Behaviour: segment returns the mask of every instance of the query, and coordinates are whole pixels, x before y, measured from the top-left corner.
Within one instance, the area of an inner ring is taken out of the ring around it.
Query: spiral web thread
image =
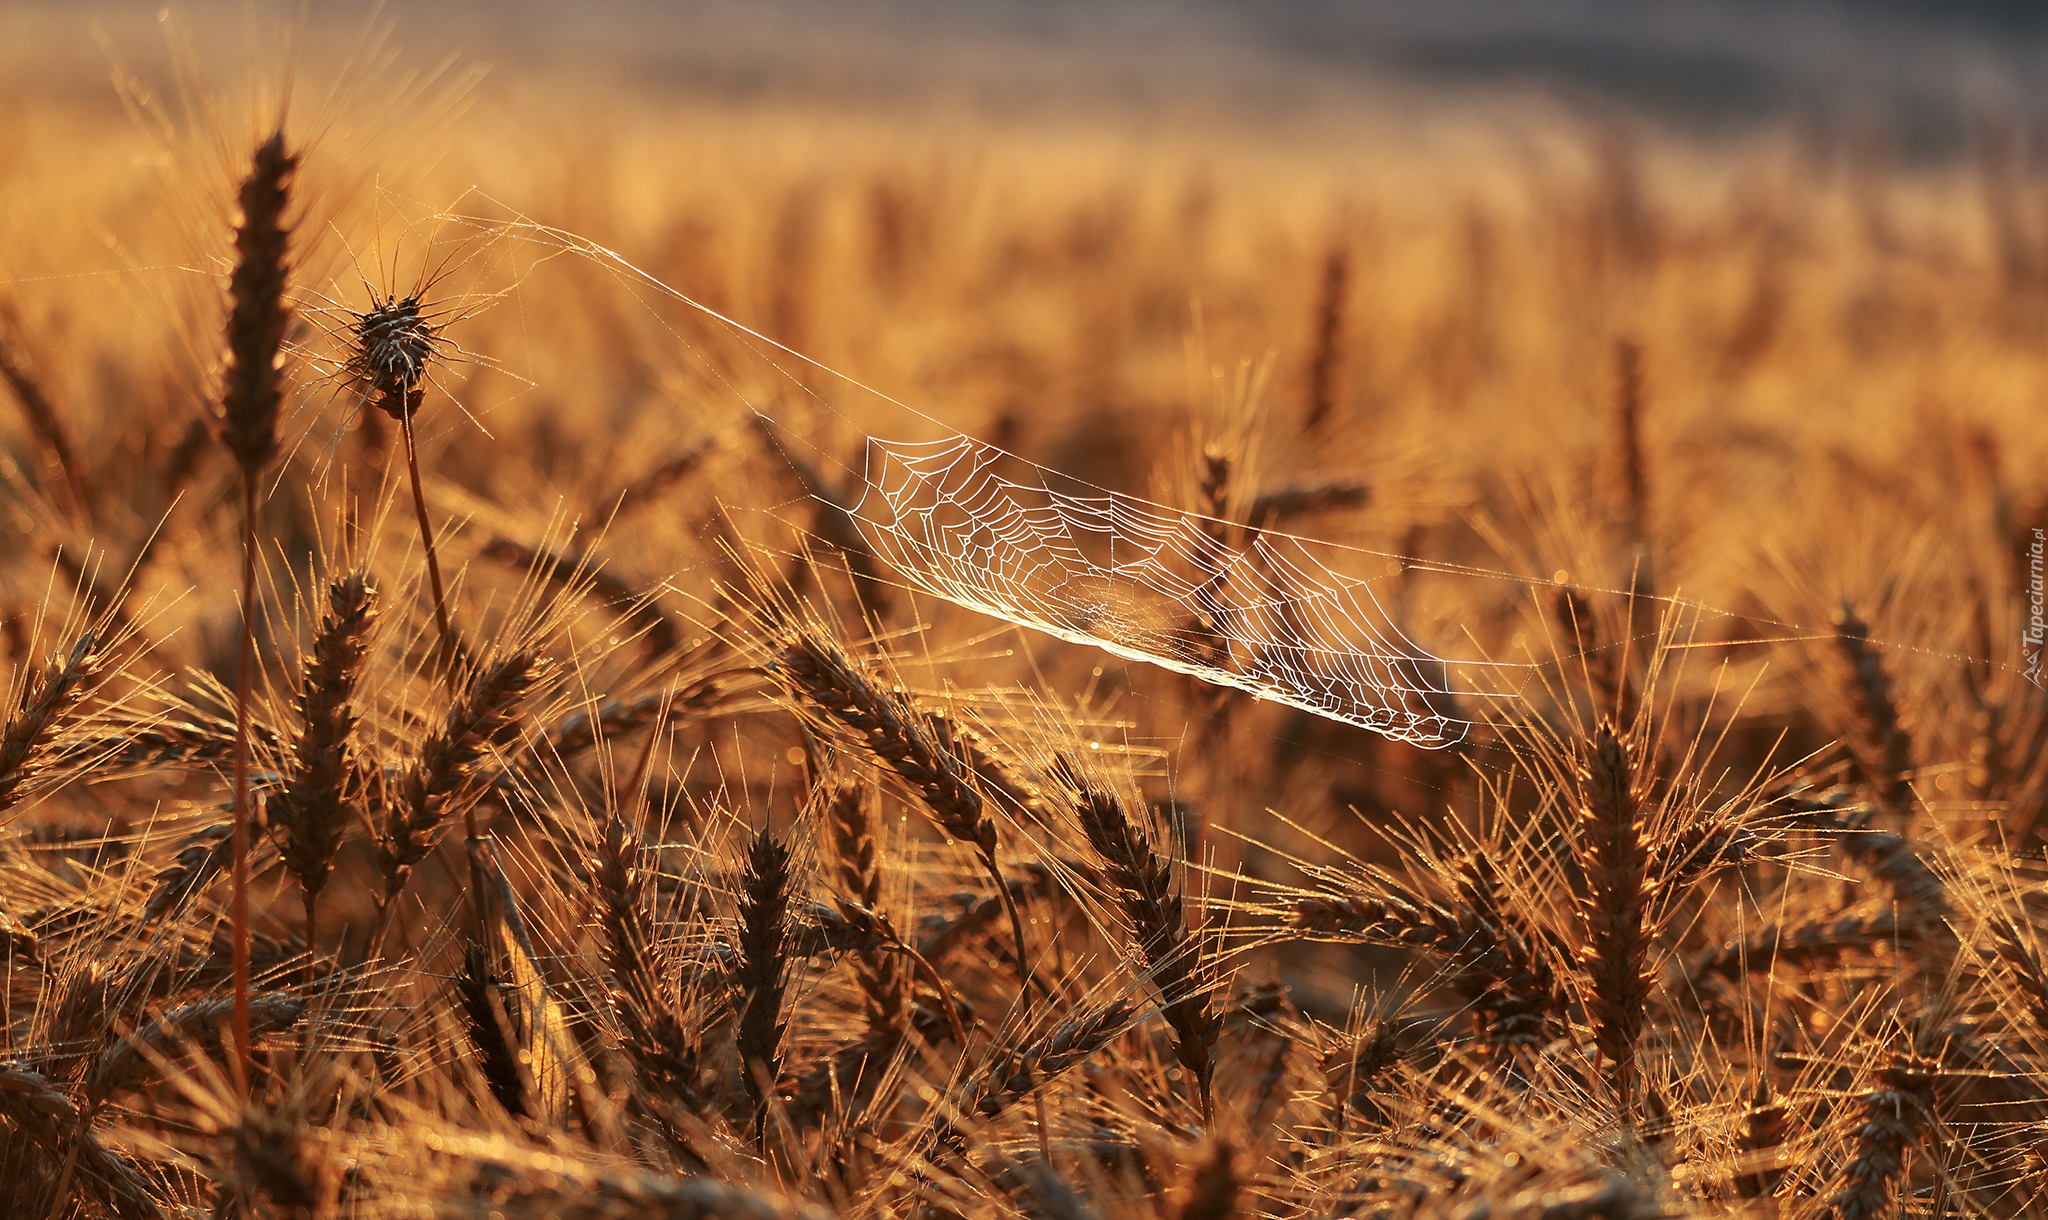
[[[1207,518],[1115,493],[1072,494],[1004,479],[994,468],[1010,455],[969,436],[930,443],[868,441],[865,492],[852,513],[869,546],[914,588],[964,607],[1053,635],[1430,748],[1461,741],[1470,723],[1459,718],[1445,663],[1410,642],[1393,624],[1366,582],[1333,572],[1290,536],[1260,532],[1235,548]]]

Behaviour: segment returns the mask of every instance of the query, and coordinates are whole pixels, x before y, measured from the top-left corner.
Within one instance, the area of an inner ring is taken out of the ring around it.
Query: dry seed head
[[[1343,354],[1342,345],[1344,317],[1350,266],[1348,250],[1341,243],[1330,248],[1324,263],[1314,325],[1314,339],[1307,377],[1308,385],[1304,430],[1313,433],[1328,419],[1335,405],[1337,373]]]
[[[822,633],[802,628],[792,634],[772,670],[787,686],[813,704],[826,722],[847,732],[879,762],[891,768],[917,791],[936,824],[947,834],[975,845],[987,859],[994,859],[996,830],[973,783],[954,724],[949,718],[916,709],[901,691],[886,689],[868,675],[862,665]]]
[[[605,959],[613,980],[605,995],[619,1026],[622,1046],[643,1088],[678,1101],[693,1110],[702,1110],[704,1102],[696,1088],[701,1031],[693,1032],[676,1006],[676,988],[665,984],[658,972],[655,927],[646,906],[646,875],[642,866],[642,845],[616,813],[609,820],[591,869],[597,883],[599,916]]]
[[[1627,524],[1634,541],[1641,542],[1647,529],[1649,493],[1641,431],[1644,402],[1643,350],[1641,343],[1624,337],[1615,343],[1616,397],[1616,420],[1628,519]]]
[[[1120,1034],[1136,1014],[1133,1006],[1118,1000],[1102,1008],[1075,1013],[1052,1030],[1045,1038],[1018,1048],[996,1052],[968,1093],[972,1111],[991,1118],[1042,1084],[1093,1055]]]
[[[1340,1048],[1326,1055],[1321,1065],[1328,1085],[1348,1109],[1362,1113],[1373,1112],[1372,1093],[1383,1091],[1380,1086],[1402,1063],[1399,1022],[1383,1017],[1374,1023],[1369,1033],[1362,1033],[1354,1045]]]
[[[1777,960],[1800,966],[1825,965],[1854,952],[1867,952],[1880,945],[1896,943],[1913,932],[1911,924],[1890,912],[1871,916],[1847,916],[1835,921],[1815,921],[1795,926],[1772,925],[1745,940],[1731,942],[1703,952],[1690,973],[1695,981],[1715,973],[1731,980],[1767,973]]]
[[[1474,850],[1460,858],[1457,867],[1461,935],[1453,959],[1466,989],[1475,996],[1474,1013],[1488,1039],[1500,1050],[1537,1045],[1548,1033],[1551,1015],[1562,1010],[1555,974],[1539,946],[1539,937],[1512,908],[1504,905],[1498,869],[1484,852]]]
[[[71,512],[88,512],[91,498],[62,414],[30,367],[17,336],[17,325],[10,302],[0,302],[0,379],[10,386],[32,433],[44,451],[46,476],[55,480],[45,484],[46,489],[68,498]]]
[[[867,805],[867,788],[856,781],[841,781],[834,789],[826,808],[825,823],[834,851],[834,864],[840,886],[859,903],[869,908],[879,907],[881,900],[881,873],[878,863],[878,845]]]
[[[1911,797],[1908,779],[1911,767],[1911,738],[1902,725],[1892,680],[1884,665],[1883,650],[1871,641],[1869,625],[1845,599],[1836,618],[1836,647],[1849,671],[1847,689],[1850,712],[1850,742],[1857,764],[1882,803],[1895,814],[1904,812]]]
[[[1327,894],[1300,897],[1284,914],[1288,924],[1306,936],[1343,938],[1400,947],[1431,946],[1456,938],[1460,933],[1458,915],[1437,903],[1418,901],[1391,892],[1377,896]]]
[[[218,764],[231,757],[235,744],[233,724],[214,721],[182,721],[166,719],[152,723],[121,723],[109,733],[78,739],[66,752],[87,762],[96,781],[161,770],[195,769]],[[258,749],[276,748],[278,742],[274,732],[259,724],[251,726],[251,744]]]
[[[438,351],[439,337],[437,329],[426,317],[417,294],[402,298],[390,297],[354,319],[354,351],[347,369],[371,400],[372,405],[395,419],[409,418],[422,404],[427,370]]]
[[[170,864],[156,874],[150,893],[144,904],[144,923],[149,923],[179,907],[213,881],[227,865],[231,848],[232,823],[223,821],[209,825],[194,833]]]
[[[607,964],[620,989],[636,1003],[644,1003],[656,993],[649,956],[654,937],[643,912],[645,879],[640,865],[641,843],[615,811],[608,820],[598,853],[589,866],[596,885],[600,925],[606,934]]]

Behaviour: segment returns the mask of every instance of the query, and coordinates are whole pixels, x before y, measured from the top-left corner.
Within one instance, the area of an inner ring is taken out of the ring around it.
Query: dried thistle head
[[[440,331],[424,311],[418,293],[401,298],[393,296],[352,317],[352,349],[346,370],[374,407],[401,421],[415,413],[423,401],[425,381],[430,364],[440,355]]]
[[[307,311],[320,320],[326,345],[322,359],[337,384],[347,387],[353,402],[367,404],[397,420],[408,421],[419,410],[436,367],[456,363],[499,369],[496,362],[464,348],[449,335],[452,328],[483,313],[515,287],[520,272],[507,268],[503,228],[468,218],[444,214],[406,217],[403,227],[423,243],[413,248],[407,238],[387,248],[380,218],[374,248],[360,250],[345,238],[361,291],[339,282],[304,292]],[[490,288],[485,283],[509,271],[510,282]]]

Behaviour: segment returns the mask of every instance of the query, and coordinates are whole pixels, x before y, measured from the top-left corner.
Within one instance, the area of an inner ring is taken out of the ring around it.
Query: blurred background
[[[625,85],[730,101],[803,99],[875,107],[949,107],[989,113],[1083,113],[1099,118],[1166,113],[1289,129],[1331,120],[1333,108],[1362,105],[1406,110],[1479,101],[1507,111],[1534,99],[1612,111],[1688,134],[1724,137],[1785,121],[1868,128],[1916,159],[1954,156],[1965,148],[1972,116],[1984,109],[2033,105],[2048,44],[2048,11],[2021,0],[1860,0],[1559,0],[1183,0],[807,0],[470,4],[445,0],[399,0],[380,9],[406,28],[406,41],[491,61],[510,77],[596,75],[589,85]],[[12,1],[0,8],[14,89],[89,88],[100,58],[90,29],[98,27],[129,56],[143,56],[162,5]],[[362,21],[365,7],[323,3],[310,6],[310,42],[332,45]],[[251,23],[246,5],[178,5],[211,38],[229,39]]]

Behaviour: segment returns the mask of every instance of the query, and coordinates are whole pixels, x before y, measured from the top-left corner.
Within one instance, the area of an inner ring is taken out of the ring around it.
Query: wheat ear
[[[18,338],[16,321],[11,308],[0,307],[0,381],[5,381],[13,391],[32,435],[43,450],[46,489],[62,491],[52,498],[82,521],[90,521],[92,495],[59,411],[31,369]]]
[[[740,1008],[737,1018],[737,1039],[744,1085],[754,1107],[753,1135],[757,1145],[764,1144],[771,1097],[781,1070],[781,1048],[786,1025],[781,1011],[786,981],[784,962],[792,879],[790,850],[763,828],[749,844],[740,906],[739,967],[734,981]]]
[[[354,318],[354,347],[346,367],[375,409],[400,421],[410,486],[429,579],[439,643],[436,665],[451,691],[459,691],[462,680],[458,670],[460,651],[451,623],[435,537],[428,511],[419,465],[414,417],[422,406],[429,367],[443,348],[441,336],[417,295],[372,302],[372,308]]]
[[[143,908],[143,922],[145,926],[179,908],[216,878],[224,867],[232,867],[233,823],[229,821],[207,825],[192,834],[170,864],[157,873]]]
[[[1874,1086],[1861,1095],[1856,1106],[1861,1118],[1854,1131],[1855,1154],[1843,1170],[1842,1186],[1830,1200],[1837,1220],[1875,1220],[1892,1214],[1892,1199],[1900,1178],[1904,1175],[1909,1157],[1934,1119],[1934,1079],[1930,1065],[1902,1059],[1877,1071]]]
[[[1118,1000],[1109,1005],[1069,1016],[1044,1037],[1022,1046],[997,1052],[967,1081],[959,1112],[991,1119],[1107,1045],[1128,1026],[1135,1012],[1128,1004]],[[941,1118],[934,1130],[939,1142],[959,1148],[962,1132],[950,1119]]]
[[[107,1147],[93,1130],[89,1116],[82,1114],[67,1092],[45,1076],[14,1064],[0,1064],[0,1114],[41,1157],[53,1164],[70,1166],[91,1200],[119,1220],[162,1220],[165,1214],[144,1177],[126,1156]]]
[[[869,814],[867,785],[847,780],[835,786],[826,805],[824,818],[840,889],[851,895],[860,912],[877,913],[881,910],[882,882],[878,841]],[[868,1027],[873,1031],[900,1031],[903,1005],[902,987],[896,961],[877,949],[856,950],[856,976],[866,1001]]]
[[[309,979],[318,950],[317,902],[354,811],[355,768],[350,742],[358,719],[352,705],[376,618],[376,589],[359,573],[332,582],[328,590],[329,606],[303,677],[299,706],[303,727],[293,746],[289,771],[276,803],[283,863],[300,883],[305,916]]]
[[[654,957],[655,938],[645,895],[645,874],[641,866],[642,845],[616,812],[609,818],[592,870],[596,881],[604,959],[614,983],[609,995],[610,1006],[620,1022],[622,1046],[642,1081],[659,1087],[666,1096],[697,1112],[707,1105],[698,1088],[700,1054],[668,989],[657,976]]]
[[[483,667],[473,676],[465,692],[453,702],[440,729],[426,740],[418,757],[399,780],[399,799],[388,808],[377,842],[377,861],[385,884],[379,900],[380,921],[388,920],[394,902],[414,867],[437,846],[447,818],[457,810],[472,820],[479,768],[489,751],[509,744],[519,735],[519,712],[538,679],[539,661],[531,653],[519,652]]]
[[[0,744],[0,814],[19,803],[26,784],[34,779],[66,721],[102,674],[97,635],[89,631],[78,638],[63,659],[53,659],[45,670],[23,686],[18,706],[8,720]]]
[[[1349,276],[1349,252],[1341,245],[1333,245],[1324,260],[1314,323],[1314,338],[1307,373],[1307,390],[1303,428],[1306,433],[1318,432],[1335,407],[1337,374],[1342,354],[1341,342]]]
[[[193,1002],[164,1013],[104,1048],[85,1077],[86,1096],[96,1103],[119,1091],[140,1086],[156,1075],[167,1059],[188,1047],[212,1053],[219,1051],[219,1032],[224,1018],[231,1018],[232,1000],[225,1004],[218,999]],[[251,996],[252,1032],[257,1036],[291,1028],[302,1016],[305,1005],[289,993],[273,992]]]
[[[1163,1014],[1173,1032],[1176,1057],[1192,1076],[1198,1101],[1206,1117],[1211,1109],[1211,1086],[1215,1067],[1214,1050],[1222,1022],[1213,1009],[1214,986],[1202,939],[1190,932],[1183,897],[1173,880],[1171,864],[1158,855],[1145,828],[1129,815],[1121,795],[1086,778],[1066,758],[1058,758],[1053,769],[1072,792],[1081,827],[1103,863],[1165,1004]]]
[[[1843,602],[1836,620],[1836,647],[1849,669],[1848,693],[1852,712],[1851,735],[1857,764],[1881,803],[1897,817],[1909,812],[1911,793],[1908,782],[1911,766],[1911,739],[1901,724],[1899,712],[1883,662],[1882,650],[1870,642],[1870,626],[1857,615],[1851,603]]]
[[[1034,981],[1021,916],[1005,882],[997,855],[996,828],[973,781],[967,748],[950,718],[918,711],[900,691],[882,689],[835,643],[814,630],[795,629],[773,671],[824,714],[828,724],[855,737],[860,746],[910,784],[939,828],[949,835],[973,844],[1010,918],[1020,977]]]
[[[1633,1117],[1638,1080],[1636,1049],[1645,1021],[1649,993],[1647,904],[1648,853],[1635,783],[1627,751],[1609,724],[1601,724],[1580,774],[1581,802],[1577,855],[1585,887],[1578,904],[1586,938],[1580,962],[1592,985],[1588,1012],[1623,1115]]]
[[[1461,903],[1454,905],[1422,898],[1376,878],[1378,895],[1329,894],[1304,896],[1291,902],[1285,919],[1297,935],[1371,943],[1430,952],[1445,958],[1452,981],[1475,996],[1474,1015],[1489,1040],[1505,1050],[1529,1044],[1540,1037],[1549,1014],[1559,1009],[1555,977],[1524,924],[1500,908],[1497,876],[1486,858],[1475,851],[1458,860],[1453,871]]]

